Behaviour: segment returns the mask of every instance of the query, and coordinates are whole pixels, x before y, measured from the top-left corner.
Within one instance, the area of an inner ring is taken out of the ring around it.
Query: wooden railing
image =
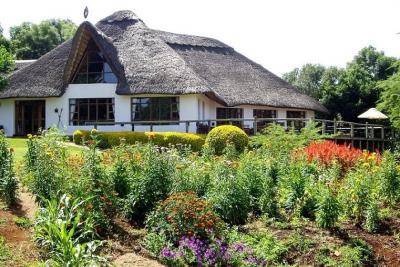
[[[194,125],[196,133],[208,133],[212,128],[222,124],[230,124],[239,126],[249,134],[253,135],[258,133],[269,124],[276,123],[281,125],[288,130],[290,129],[299,130],[309,123],[314,123],[321,128],[321,133],[329,136],[326,138],[341,142],[350,143],[354,146],[371,150],[377,149],[384,149],[385,145],[399,139],[399,134],[395,129],[378,124],[359,123],[344,121],[318,119],[290,118],[259,118],[256,117],[252,118],[213,119],[199,120],[161,121],[140,121],[118,122],[106,122],[102,123],[92,122],[87,124],[93,125],[97,130],[98,126],[117,125],[131,125],[134,132],[136,126],[145,126],[149,128],[149,131],[153,131],[154,127],[163,125],[174,126],[183,126],[186,133],[192,130]]]

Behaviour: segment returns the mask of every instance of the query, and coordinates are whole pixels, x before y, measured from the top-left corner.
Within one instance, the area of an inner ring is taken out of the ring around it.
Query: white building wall
[[[144,97],[149,95],[137,95],[133,96],[125,95],[115,95],[116,85],[114,84],[70,84],[67,88],[65,93],[62,97],[56,98],[48,98],[46,101],[46,127],[57,127],[64,130],[68,134],[72,134],[75,130],[82,129],[89,130],[93,128],[93,126],[69,126],[69,99],[78,98],[114,98],[115,112],[115,122],[131,122],[131,97]],[[180,120],[191,120],[196,119],[197,109],[197,100],[196,95],[185,95],[179,96],[180,114]],[[173,131],[184,132],[186,129],[186,125],[183,123],[175,125],[167,125],[153,126],[153,131]],[[132,131],[132,126],[129,124],[106,126],[98,126],[98,130],[103,131]],[[146,125],[147,126],[136,125],[134,128],[135,131],[150,131],[150,126]],[[196,130],[195,124],[191,124],[189,130],[191,132],[195,132]],[[62,110],[60,123],[58,117],[61,111]],[[151,95],[153,97],[160,96],[162,95]],[[56,108],[58,109],[59,113],[55,113]]]
[[[54,97],[46,99],[46,128],[53,127],[57,127],[62,130],[67,134],[71,135],[75,130],[82,129],[90,130],[94,126],[73,126],[69,125],[69,99],[76,98],[114,98],[115,110],[115,122],[131,122],[131,97],[145,97],[168,96],[166,95],[147,95],[123,96],[115,94],[116,88],[116,84],[70,84],[62,97]],[[202,94],[179,95],[180,116],[180,120],[216,120],[216,107],[225,107]],[[15,99],[0,99],[0,123],[5,129],[6,135],[10,136],[14,135],[15,127]],[[242,105],[238,108],[243,108],[244,119],[253,119],[253,109],[270,109],[277,110],[277,117],[282,119],[286,118],[286,113],[287,109],[262,106]],[[185,123],[173,125],[165,125],[153,126],[153,131],[158,131],[162,132],[169,131],[186,132],[186,127]],[[132,126],[128,124],[123,125],[119,124],[110,126],[98,126],[99,131],[132,131]],[[142,126],[138,125],[134,127],[134,131],[150,131],[150,125]],[[189,132],[196,132],[196,123],[190,123],[189,128]],[[306,118],[313,118],[315,115],[314,111],[306,111]],[[252,128],[252,121],[244,122],[245,127]],[[214,121],[211,126],[215,126]],[[57,108],[58,113],[54,112]]]
[[[14,135],[15,127],[15,105],[13,104],[16,102],[12,99],[0,99],[0,125],[3,126],[6,135],[8,136],[12,136]]]

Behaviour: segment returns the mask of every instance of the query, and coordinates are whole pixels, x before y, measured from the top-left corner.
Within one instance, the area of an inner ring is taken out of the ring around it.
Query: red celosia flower
[[[339,145],[332,141],[325,141],[321,142],[315,142],[310,144],[303,150],[307,157],[308,161],[318,160],[317,161],[325,166],[329,166],[336,160],[341,167],[345,171],[350,168],[354,166],[359,159],[363,157],[363,152],[359,149],[350,146],[345,144],[343,145]]]

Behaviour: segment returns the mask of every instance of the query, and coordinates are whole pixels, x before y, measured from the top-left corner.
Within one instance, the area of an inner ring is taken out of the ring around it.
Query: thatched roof
[[[301,93],[295,88],[267,70],[238,53],[231,47],[217,40],[209,38],[171,33],[150,29],[132,11],[119,11],[101,20],[95,26],[86,21],[80,25],[73,39],[64,43],[40,58],[35,62],[15,72],[10,79],[9,86],[4,90],[0,92],[0,98],[61,96],[70,82],[77,67],[84,48],[91,38],[104,53],[107,61],[118,78],[117,93],[122,95],[145,94],[183,94],[202,93],[228,106],[244,104],[305,109],[326,112],[327,110],[317,101]]]
[[[28,66],[36,61],[37,60],[17,60],[16,59],[15,64],[14,72],[22,69],[26,67],[27,66]]]
[[[388,117],[386,115],[379,111],[375,108],[370,108],[370,109],[363,113],[358,116],[358,118],[363,119],[379,120],[384,119],[388,119]]]

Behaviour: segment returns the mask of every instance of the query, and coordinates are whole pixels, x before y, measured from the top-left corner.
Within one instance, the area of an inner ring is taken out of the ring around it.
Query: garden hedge
[[[205,142],[206,146],[214,150],[215,154],[220,155],[222,154],[227,144],[230,143],[234,145],[235,149],[239,152],[243,152],[247,146],[249,142],[249,138],[247,134],[243,130],[236,126],[228,125],[223,125],[215,128],[210,131],[207,136]]]
[[[151,140],[153,144],[165,147],[172,145],[190,145],[193,151],[200,151],[205,143],[205,136],[201,135],[188,133],[168,132],[101,132],[97,131],[96,134],[98,138],[99,142],[99,146],[102,148],[109,148],[120,144],[122,138],[128,144],[135,144],[136,142],[145,143],[149,142]],[[90,140],[90,131],[80,130],[76,130],[73,135],[73,140],[75,144],[81,144],[85,141]]]

